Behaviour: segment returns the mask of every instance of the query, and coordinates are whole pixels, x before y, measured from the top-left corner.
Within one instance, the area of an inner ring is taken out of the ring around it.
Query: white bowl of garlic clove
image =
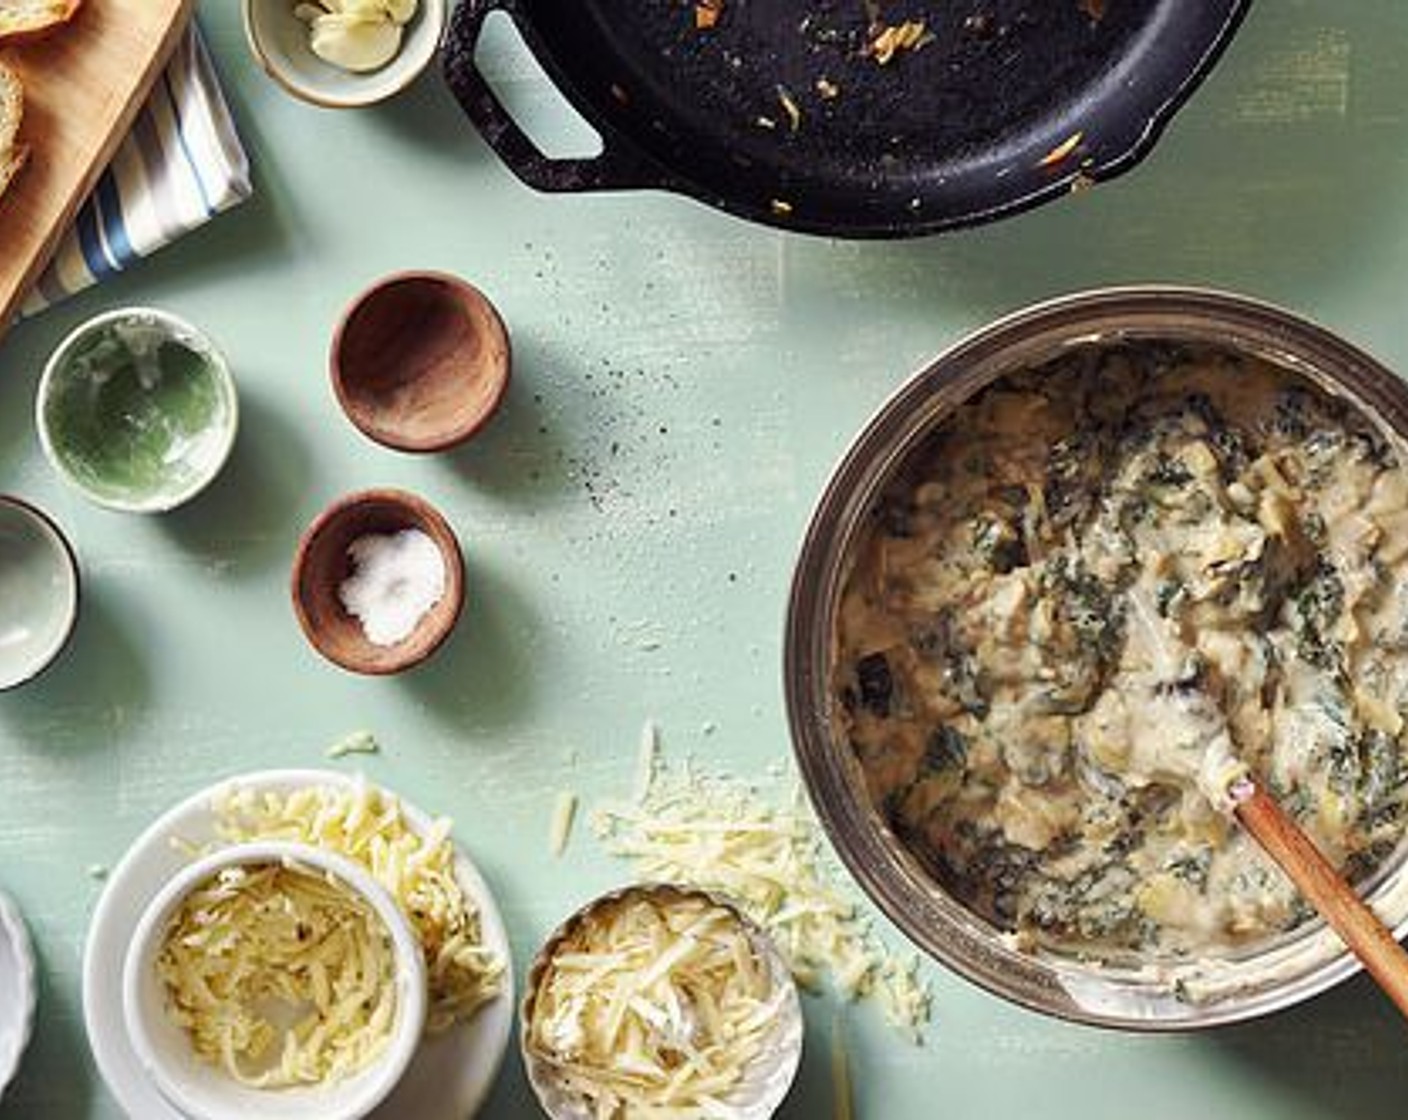
[[[448,18],[448,0],[243,0],[243,18],[249,47],[266,73],[289,94],[323,108],[357,108],[381,102],[404,90],[430,66],[443,39]]]

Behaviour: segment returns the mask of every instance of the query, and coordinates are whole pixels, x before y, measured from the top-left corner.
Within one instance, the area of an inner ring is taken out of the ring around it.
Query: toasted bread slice
[[[4,195],[6,190],[26,164],[29,156],[29,149],[25,146],[18,146],[0,160],[0,196]]]
[[[18,133],[23,116],[24,102],[23,86],[18,75],[0,61],[0,154],[6,153],[17,144]]]
[[[83,0],[0,0],[0,46],[18,43],[43,36],[66,24],[75,15]]]
[[[23,88],[17,75],[0,62],[0,195],[4,195],[5,190],[27,161],[28,151],[19,141],[18,135],[23,115]]]

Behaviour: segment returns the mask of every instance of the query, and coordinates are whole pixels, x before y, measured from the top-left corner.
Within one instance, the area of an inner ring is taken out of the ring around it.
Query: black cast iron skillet
[[[1130,169],[1149,151],[1162,128],[1210,68],[1240,22],[1251,0],[726,0],[714,27],[697,27],[696,0],[463,0],[453,15],[445,59],[446,78],[465,111],[508,166],[529,185],[545,191],[657,188],[684,193],[745,218],[819,234],[872,238],[909,236],[992,220]],[[603,138],[604,151],[594,159],[553,160],[543,155],[507,114],[475,65],[475,49],[485,19],[494,9],[509,13],[555,84]],[[922,20],[930,40],[881,66],[871,47],[877,16],[883,25]]]

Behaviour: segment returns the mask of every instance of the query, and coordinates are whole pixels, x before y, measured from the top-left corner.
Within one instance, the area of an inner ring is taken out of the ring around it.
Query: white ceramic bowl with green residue
[[[37,426],[44,453],[60,476],[96,504],[114,510],[143,513],[166,512],[188,502],[208,486],[220,472],[233,448],[238,428],[238,399],[227,359],[207,336],[180,318],[160,310],[139,307],[114,310],[86,322],[67,337],[49,359],[41,379],[36,405]]]

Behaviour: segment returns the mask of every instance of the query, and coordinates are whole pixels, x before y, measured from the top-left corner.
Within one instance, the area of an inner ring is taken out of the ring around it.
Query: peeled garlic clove
[[[339,4],[339,9],[342,13],[366,22],[386,22],[388,18],[386,8],[386,0],[332,0]]]
[[[408,24],[415,16],[419,6],[419,0],[382,0],[384,10],[390,19],[396,23],[402,25]]]
[[[324,16],[314,21],[312,28],[311,46],[314,53],[328,63],[353,72],[370,72],[381,68],[391,61],[399,51],[403,34],[401,26],[384,20],[373,22],[348,14]]]

